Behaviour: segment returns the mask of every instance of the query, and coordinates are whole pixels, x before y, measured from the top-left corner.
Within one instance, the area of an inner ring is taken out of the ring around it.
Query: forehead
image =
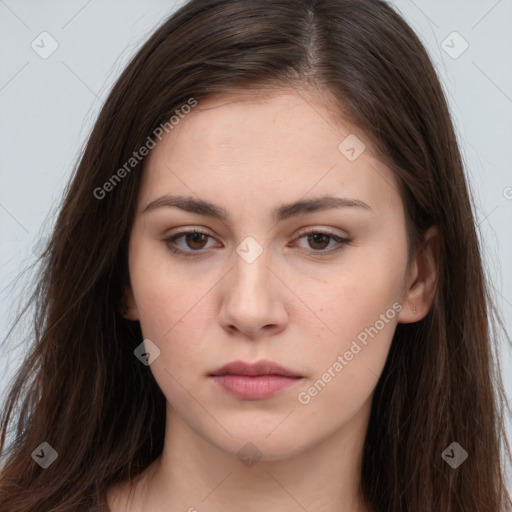
[[[220,94],[200,100],[190,113],[184,116],[150,153],[145,163],[145,175],[141,192],[141,203],[150,201],[159,193],[193,194],[212,199],[235,194],[263,204],[265,198],[291,201],[307,194],[318,195],[328,193],[358,194],[360,200],[367,202],[380,196],[393,200],[400,199],[394,173],[375,157],[371,143],[366,135],[353,125],[337,116],[333,104],[320,97],[290,88],[277,91],[239,94]]]
[[[248,91],[237,91],[233,93],[216,94],[202,99],[189,115],[185,116],[171,132],[175,135],[167,137],[167,148],[176,147],[181,136],[186,136],[191,143],[197,143],[208,148],[220,142],[233,141],[242,143],[247,151],[258,142],[266,141],[265,152],[290,145],[295,145],[297,150],[302,140],[307,139],[315,143],[314,150],[318,155],[322,138],[326,147],[337,149],[337,142],[350,134],[359,135],[360,139],[365,139],[366,152],[374,153],[367,136],[356,126],[342,116],[333,97],[324,92],[315,94],[307,90],[288,87],[282,87],[277,89]],[[277,132],[281,136],[277,140],[273,137]]]

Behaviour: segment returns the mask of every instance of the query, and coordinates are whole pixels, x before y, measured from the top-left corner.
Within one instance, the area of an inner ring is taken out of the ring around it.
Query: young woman
[[[171,511],[502,512],[512,508],[504,483],[504,463],[509,453],[503,426],[504,394],[493,352],[491,310],[467,184],[444,94],[423,45],[402,18],[382,0],[191,0],[161,25],[130,62],[106,100],[66,194],[43,261],[44,267],[33,301],[37,307],[34,343],[6,399],[2,422],[2,457],[0,511]]]

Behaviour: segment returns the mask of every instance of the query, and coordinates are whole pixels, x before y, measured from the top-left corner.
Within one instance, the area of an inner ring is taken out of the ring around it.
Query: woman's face
[[[129,246],[130,291],[128,295],[129,318],[139,320],[153,361],[149,367],[168,402],[168,419],[177,431],[186,431],[227,452],[235,453],[248,442],[254,443],[263,459],[274,460],[297,454],[335,435],[364,435],[373,391],[384,366],[397,322],[402,320],[407,309],[405,296],[413,278],[409,269],[404,208],[392,170],[369,155],[370,145],[364,134],[347,124],[334,126],[328,111],[313,97],[289,88],[262,100],[217,96],[200,102],[149,153]],[[294,377],[270,374],[277,369],[259,368],[264,375],[250,376],[235,367],[228,376],[218,369],[231,362],[255,363],[269,361],[287,369]],[[156,359],[152,343],[161,351]],[[185,234],[195,229],[203,234]]]

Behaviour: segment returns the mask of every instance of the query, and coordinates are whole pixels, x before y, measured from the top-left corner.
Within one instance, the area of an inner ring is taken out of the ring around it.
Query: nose
[[[286,287],[276,274],[272,266],[269,250],[265,249],[255,261],[248,262],[237,253],[234,254],[234,266],[223,281],[222,294],[222,302],[219,314],[219,321],[222,327],[232,334],[242,336],[254,340],[279,333],[285,328],[288,321],[288,313],[285,306],[284,295]]]

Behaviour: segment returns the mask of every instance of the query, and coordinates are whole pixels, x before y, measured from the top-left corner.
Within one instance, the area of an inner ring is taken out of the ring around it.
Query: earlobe
[[[424,318],[428,313],[434,300],[437,288],[439,277],[439,252],[440,242],[438,228],[432,225],[426,232],[422,241],[416,251],[409,273],[409,277],[403,299],[403,308],[399,315],[398,320],[399,323],[411,323],[416,322]]]
[[[135,321],[139,320],[138,312],[136,307],[135,302],[131,288],[127,288],[124,293],[119,305],[119,312],[122,317],[128,320]]]

